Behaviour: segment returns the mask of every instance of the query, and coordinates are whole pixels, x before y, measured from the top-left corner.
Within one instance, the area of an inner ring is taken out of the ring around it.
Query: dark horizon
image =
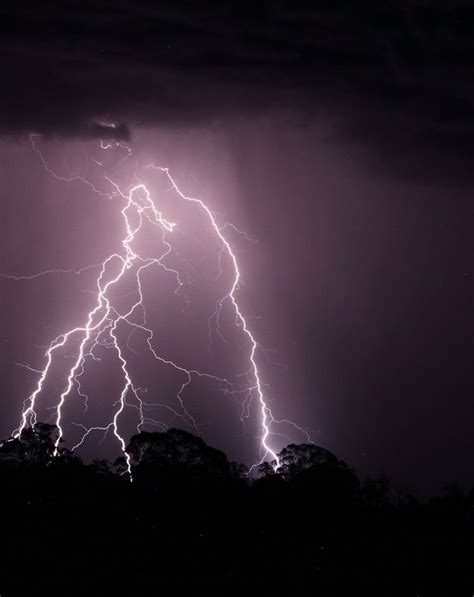
[[[222,590],[257,588],[277,594],[337,596],[358,589],[369,595],[467,595],[473,586],[473,528],[474,491],[464,491],[452,484],[439,495],[422,501],[393,489],[385,478],[360,481],[352,468],[334,454],[313,444],[289,444],[280,453],[278,470],[263,462],[255,476],[192,433],[178,429],[134,435],[127,446],[131,469],[122,457],[113,465],[98,459],[86,466],[72,451],[54,446],[60,429],[50,425],[38,424],[24,429],[18,438],[0,444],[0,475],[7,489],[0,496],[3,511],[9,513],[2,528],[4,543],[0,581],[6,594],[21,595],[43,594],[50,585],[70,594],[81,594],[89,590],[117,593],[116,580],[120,576],[120,592],[135,595],[172,587],[202,595],[222,594]]]

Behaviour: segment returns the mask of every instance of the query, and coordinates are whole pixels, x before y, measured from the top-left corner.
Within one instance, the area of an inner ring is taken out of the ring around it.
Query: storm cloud
[[[218,124],[222,119],[239,118],[272,110],[287,112],[300,124],[320,118],[333,124],[334,134],[364,144],[381,163],[416,173],[421,164],[425,177],[427,166],[435,176],[441,164],[455,164],[456,176],[470,174],[474,141],[474,94],[472,80],[474,44],[469,28],[474,9],[469,3],[425,3],[420,0],[397,5],[373,3],[321,2],[310,8],[282,2],[256,3],[250,7],[229,2],[101,2],[85,8],[84,2],[4,3],[0,17],[2,92],[0,96],[0,131],[7,136],[33,131],[51,135],[91,137],[102,135],[101,124],[113,121],[125,124],[108,135],[125,139],[134,127],[157,125],[171,127]]]

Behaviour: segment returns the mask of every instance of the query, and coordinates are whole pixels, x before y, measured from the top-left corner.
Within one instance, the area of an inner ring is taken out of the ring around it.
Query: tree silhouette
[[[441,594],[446,595],[473,594],[464,590],[474,588],[474,493],[452,485],[441,497],[427,501],[390,500],[389,482],[382,476],[367,480],[361,487],[352,468],[329,451],[312,444],[289,445],[279,453],[280,467],[276,470],[268,463],[259,466],[257,478],[249,478],[247,468],[228,461],[225,455],[190,433],[173,428],[165,433],[141,433],[131,438],[127,451],[131,461],[133,482],[123,472],[127,470],[126,458],[120,457],[112,468],[105,460],[85,465],[67,449],[55,450],[59,430],[55,426],[39,423],[0,445],[0,459],[3,545],[8,546],[0,568],[0,583],[8,594],[33,594],[32,587],[65,586],[64,593],[70,594],[83,577],[82,594],[92,585],[109,587],[118,578],[131,584],[120,588],[133,595],[180,585],[193,594],[212,585],[226,593],[251,586],[278,594],[307,595],[315,593],[322,595],[349,594],[357,588],[363,594],[419,595]],[[80,578],[76,573],[78,560],[83,563]]]
[[[0,448],[0,462],[7,465],[17,465],[46,464],[51,461],[55,452],[55,445],[59,434],[59,430],[55,425],[51,425],[44,423],[36,423],[34,426],[23,429],[18,438],[11,438],[3,443]]]
[[[231,466],[224,453],[207,445],[202,439],[188,432],[173,428],[163,433],[159,432],[142,432],[132,437],[126,449],[131,461],[133,477],[138,480],[159,481],[171,477],[186,477],[203,484],[210,480],[217,481],[229,481],[239,475],[240,471],[235,465]]]
[[[276,471],[270,471],[268,465],[263,465],[260,469],[261,474],[278,477],[296,489],[303,489],[305,493],[309,494],[316,491],[320,499],[336,497],[346,498],[355,496],[360,488],[360,483],[353,469],[329,451],[314,444],[306,444],[291,444],[287,446],[278,454],[280,465]]]

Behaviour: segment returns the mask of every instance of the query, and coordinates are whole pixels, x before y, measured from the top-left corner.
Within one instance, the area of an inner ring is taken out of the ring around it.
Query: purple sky
[[[236,241],[245,284],[239,295],[256,337],[269,352],[258,357],[274,416],[291,419],[309,431],[315,441],[350,462],[361,474],[383,472],[412,487],[431,488],[451,479],[473,483],[471,460],[473,303],[472,172],[474,106],[470,78],[474,49],[463,24],[471,19],[470,8],[456,5],[451,12],[434,2],[431,9],[416,1],[403,10],[371,7],[359,12],[344,5],[317,11],[275,9],[243,14],[228,5],[210,3],[205,10],[175,9],[171,3],[154,10],[146,3],[106,3],[87,13],[73,3],[67,10],[51,4],[40,10],[25,2],[18,21],[6,12],[2,22],[6,85],[0,101],[0,159],[2,222],[0,273],[23,276],[47,269],[79,267],[100,261],[115,246],[121,225],[116,206],[79,184],[58,182],[47,175],[28,142],[27,132],[43,133],[42,146],[55,169],[80,167],[83,143],[93,153],[104,118],[124,123],[117,136],[127,139],[141,165],[150,160],[168,167],[184,191],[203,198],[209,206],[259,242]],[[35,376],[14,363],[42,364],[42,346],[63,329],[78,323],[89,303],[92,277],[87,273],[80,277],[53,275],[31,281],[0,280],[2,314],[0,429],[4,437],[17,425],[22,401],[34,386]],[[202,386],[189,396],[206,439],[233,457],[251,463],[258,447],[257,427],[241,428],[237,404]],[[150,284],[150,303],[170,310],[161,327],[169,348],[188,358],[197,355],[210,367],[201,326],[212,293],[203,281],[196,284],[195,312],[182,316],[160,280]],[[192,264],[207,277],[212,276],[205,229],[196,230],[192,215],[182,215]],[[112,402],[113,375],[94,372],[96,416]],[[161,388],[151,365],[144,362],[136,370],[157,393]],[[242,364],[218,350],[216,360],[225,370]],[[103,445],[105,455],[114,456],[114,443]],[[118,173],[127,185],[130,171]],[[303,441],[298,433],[290,433],[291,440]]]
[[[291,125],[280,126],[276,115],[231,123],[213,132],[197,129],[178,134],[153,130],[136,134],[137,156],[169,166],[186,192],[200,194],[212,207],[260,242],[237,241],[245,285],[241,292],[242,304],[261,345],[273,351],[259,358],[270,402],[276,418],[290,418],[310,431],[314,440],[341,455],[363,473],[383,472],[415,484],[420,477],[440,482],[451,477],[470,481],[469,461],[460,457],[470,451],[470,377],[468,356],[471,343],[469,307],[473,297],[470,264],[472,203],[467,193],[385,179],[349,145],[333,145],[322,125],[298,129]],[[27,142],[2,146],[4,223],[1,271],[7,274],[29,274],[46,269],[78,267],[101,261],[113,248],[121,225],[114,203],[98,198],[80,183],[61,183],[47,175]],[[53,274],[33,281],[1,281],[4,316],[2,355],[2,432],[5,436],[17,423],[21,402],[31,389],[37,377],[14,364],[25,361],[38,368],[43,362],[41,347],[62,330],[81,322],[90,302],[93,272],[77,277],[73,274]],[[204,437],[236,457],[251,462],[258,445],[256,425],[243,430],[236,405],[217,392],[199,385],[188,393],[189,404],[201,424]],[[159,304],[168,309],[163,332],[176,356],[192,359],[194,351],[205,353],[207,339],[203,316],[215,303],[204,301],[202,291],[196,290],[197,305],[183,324],[179,307],[171,304],[158,277],[149,286],[151,312],[160,321]],[[106,375],[90,367],[91,420],[100,425],[109,416],[112,397],[119,390],[110,366]],[[158,402],[170,392],[152,363],[146,359],[134,370]],[[60,164],[65,154],[79,160],[78,144],[61,142],[44,146],[46,155]],[[80,421],[80,401],[73,391],[68,423]],[[207,357],[197,361],[208,368],[219,362],[222,371],[230,372],[235,364]],[[50,404],[61,385],[59,373],[45,393]],[[116,449],[112,440],[104,452],[111,456]],[[87,457],[96,449],[93,442],[82,454]],[[302,436],[289,432],[292,441],[302,441]],[[197,328],[186,328],[194,320]]]

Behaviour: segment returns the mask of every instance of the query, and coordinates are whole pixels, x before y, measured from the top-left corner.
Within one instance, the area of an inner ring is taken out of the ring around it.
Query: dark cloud
[[[433,176],[445,158],[461,167],[459,173],[471,173],[474,142],[474,94],[472,76],[474,61],[474,39],[472,35],[474,8],[470,3],[409,1],[396,3],[317,2],[307,9],[301,3],[257,2],[250,7],[230,2],[104,2],[82,2],[4,3],[0,13],[2,88],[0,99],[0,131],[7,135],[32,131],[63,135],[95,135],[103,119],[129,123],[130,127],[154,124],[176,126],[214,122],[224,118],[278,108],[311,118],[330,117],[344,137],[370,144],[387,163],[408,166],[420,160],[432,164]],[[127,137],[126,127],[114,131]]]

